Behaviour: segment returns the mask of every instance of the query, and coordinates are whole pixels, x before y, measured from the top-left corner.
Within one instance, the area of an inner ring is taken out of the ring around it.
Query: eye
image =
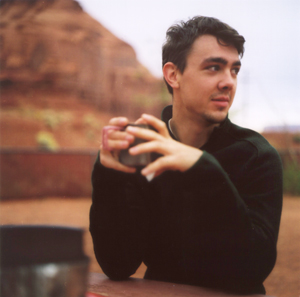
[[[238,75],[238,74],[240,70],[240,68],[238,67],[236,67],[232,69],[233,74]]]
[[[208,66],[207,69],[211,71],[219,71],[220,70],[220,66],[218,65],[210,65],[212,66]]]

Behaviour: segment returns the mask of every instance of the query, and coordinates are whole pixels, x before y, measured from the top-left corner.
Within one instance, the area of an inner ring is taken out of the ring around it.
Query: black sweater
[[[90,213],[90,229],[94,244],[95,255],[103,271],[108,277],[118,280],[127,278],[132,275],[143,261],[148,268],[144,278],[150,279],[210,287],[238,294],[248,294],[265,293],[263,282],[273,268],[276,260],[276,249],[282,205],[282,171],[281,162],[278,154],[261,135],[253,131],[236,126],[227,119],[214,130],[208,142],[201,149],[205,152],[195,165],[186,172],[168,171],[150,182],[138,173],[128,174],[105,168],[97,157],[92,176],[93,192],[92,196],[93,200]],[[169,106],[163,113],[165,123],[171,116],[171,110]]]

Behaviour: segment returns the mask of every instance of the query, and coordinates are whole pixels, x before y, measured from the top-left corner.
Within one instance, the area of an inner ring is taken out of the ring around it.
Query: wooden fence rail
[[[31,198],[55,196],[60,197],[85,197],[91,195],[91,171],[97,155],[97,151],[93,150],[74,150],[44,151],[33,149],[2,149],[0,151],[0,186],[1,200],[12,199]],[[286,151],[279,151],[284,166],[292,162],[296,162],[300,165],[300,150]]]
[[[97,151],[60,150],[54,152],[44,151],[40,151],[32,149],[0,149],[0,178],[1,200],[10,199],[41,197],[49,196],[76,197],[91,196],[91,175],[92,167],[96,158]]]

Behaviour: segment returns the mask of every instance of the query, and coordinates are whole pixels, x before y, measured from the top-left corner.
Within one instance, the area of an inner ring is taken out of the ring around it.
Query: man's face
[[[178,88],[174,88],[174,102],[179,99],[180,112],[186,113],[186,116],[191,117],[206,124],[219,123],[224,120],[233,101],[235,95],[237,84],[237,75],[241,66],[239,55],[235,47],[229,46],[223,46],[219,44],[214,36],[210,35],[203,35],[196,39],[187,58],[187,64],[183,73],[178,72]]]

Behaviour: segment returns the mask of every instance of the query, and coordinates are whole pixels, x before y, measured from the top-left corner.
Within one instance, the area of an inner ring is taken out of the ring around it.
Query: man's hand
[[[181,143],[172,139],[164,122],[151,115],[143,114],[141,120],[138,120],[148,124],[158,131],[156,131],[129,126],[126,128],[126,132],[130,133],[134,137],[145,139],[147,142],[140,144],[129,149],[130,154],[135,155],[143,153],[149,153],[154,152],[164,155],[144,168],[141,172],[144,176],[154,173],[156,177],[167,170],[176,170],[183,172],[192,167],[203,154],[201,150]]]
[[[100,161],[103,166],[120,171],[128,173],[133,173],[137,170],[135,168],[126,166],[119,162],[119,158],[120,150],[128,148],[130,144],[134,142],[134,136],[130,134],[125,131],[121,131],[110,130],[108,133],[108,145],[111,150],[105,150],[102,143],[100,146]],[[129,123],[128,119],[123,117],[119,117],[117,118],[113,118],[109,121],[109,125],[116,126],[123,128]]]

